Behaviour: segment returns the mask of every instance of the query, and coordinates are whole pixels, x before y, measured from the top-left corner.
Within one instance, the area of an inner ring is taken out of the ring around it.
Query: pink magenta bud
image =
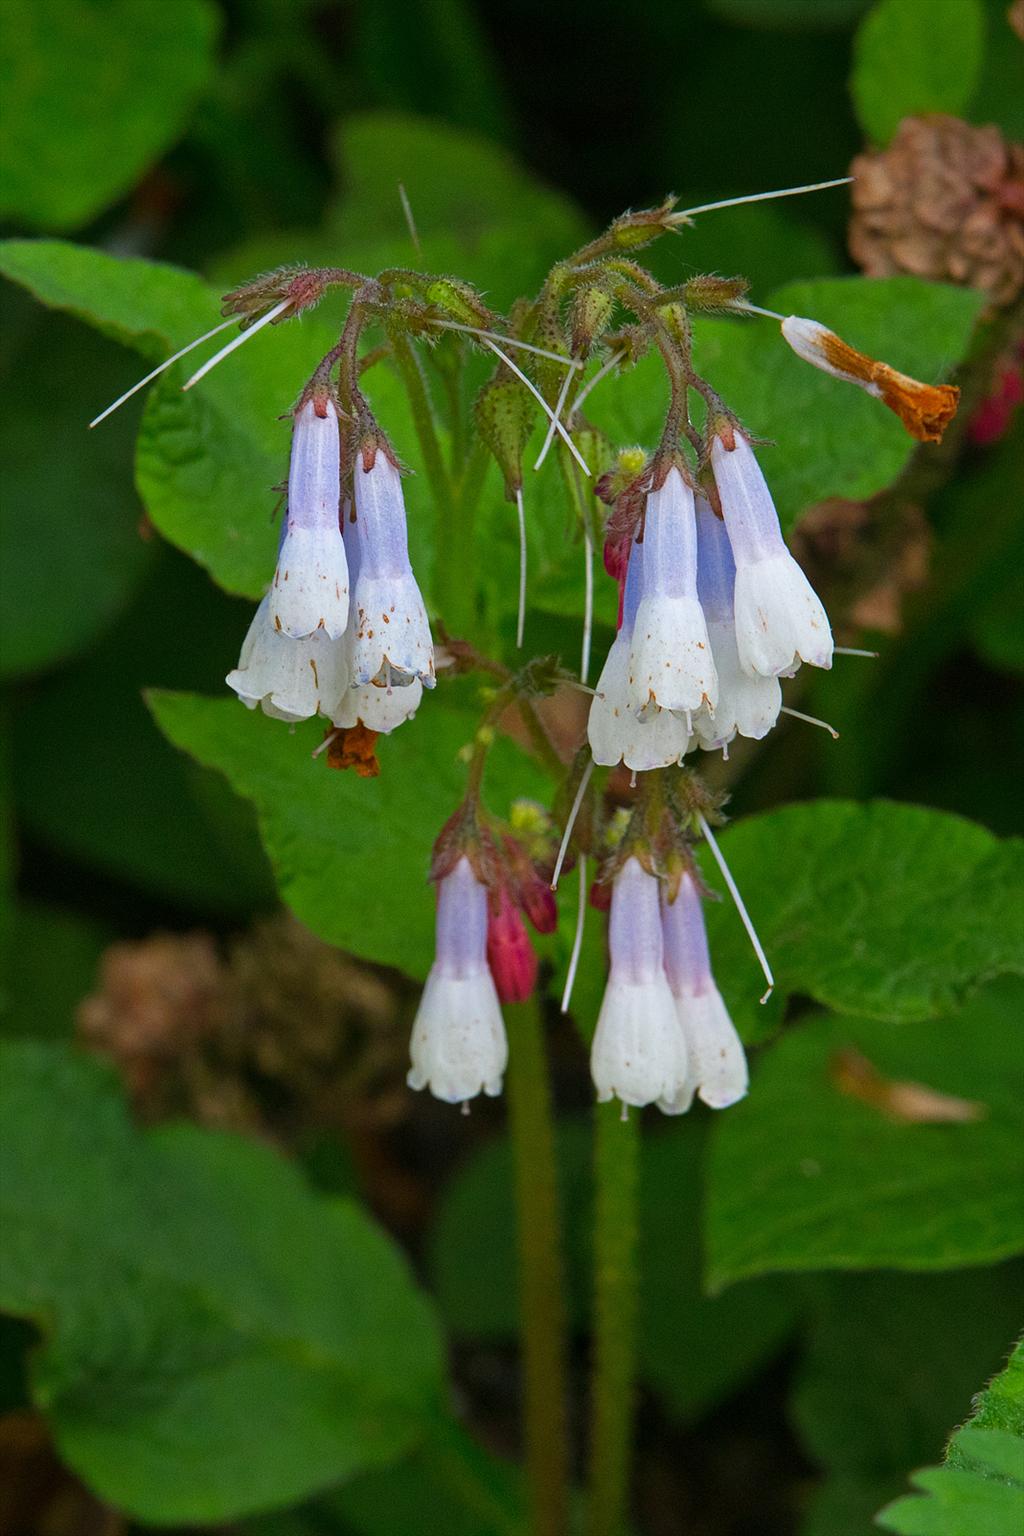
[[[548,885],[539,876],[532,880],[524,883],[521,893],[522,905],[530,922],[538,933],[545,934],[553,932],[557,928],[558,916],[555,894]]]
[[[536,980],[538,962],[521,915],[505,891],[499,893],[497,913],[489,909],[487,933],[487,959],[499,997],[504,1003],[523,1002],[532,994]]]

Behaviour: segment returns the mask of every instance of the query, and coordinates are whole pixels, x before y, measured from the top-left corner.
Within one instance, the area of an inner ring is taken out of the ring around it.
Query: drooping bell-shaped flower
[[[313,400],[306,403],[296,415],[291,452],[286,523],[270,594],[270,617],[275,629],[296,640],[323,631],[329,638],[338,638],[345,632],[349,606],[349,580],[346,554],[339,522],[340,484],[340,447],[337,415],[333,403],[327,399],[323,417],[318,414]]]
[[[303,639],[292,639],[276,628],[271,615],[271,597],[269,593],[259,605],[242,646],[238,667],[225,680],[249,709],[260,707],[266,715],[292,722],[305,719],[319,713],[329,717],[347,686],[348,678],[344,639],[331,639],[325,630],[319,629]]]
[[[718,683],[697,586],[697,540],[693,492],[677,468],[671,468],[660,489],[652,491],[647,498],[642,550],[643,588],[635,619],[630,655],[630,682],[639,708],[646,710],[651,705],[681,713],[694,712],[704,705],[713,710],[717,699]]]
[[[437,895],[436,957],[429,973],[414,1024],[410,1049],[412,1065],[407,1080],[412,1089],[429,1088],[436,1098],[453,1103],[465,1102],[483,1092],[491,1097],[500,1094],[508,1051],[498,995],[487,959],[488,893],[464,855],[439,883]]]
[[[731,451],[717,436],[712,447],[712,465],[736,567],[734,606],[739,661],[746,672],[767,676],[791,675],[802,661],[824,668],[831,667],[833,647],[831,631],[823,606],[784,543],[771,495],[748,441],[737,431]]]
[[[656,1103],[666,1113],[680,1113],[689,1107],[693,1092],[689,1081],[686,1042],[664,968],[658,879],[647,872],[635,857],[628,857],[616,875],[612,887],[609,935],[611,968],[598,1019],[591,1052],[591,1072],[600,1103],[617,1096],[624,1104],[638,1106]]]
[[[663,896],[661,905],[665,970],[688,1047],[691,1079],[701,1100],[713,1109],[726,1108],[744,1097],[749,1086],[745,1052],[712,976],[700,894],[692,878],[684,873],[674,903]]]
[[[643,590],[643,557],[641,547],[633,543],[630,548],[623,595],[621,622],[598,681],[588,720],[588,737],[594,762],[603,766],[614,766],[620,762],[637,772],[664,767],[681,759],[689,747],[690,739],[685,720],[653,705],[641,719],[637,712],[640,701],[631,684],[630,658],[636,617]]]
[[[353,532],[358,543],[358,570],[353,583],[353,619],[350,657],[353,682],[404,686],[416,679],[430,689],[435,683],[432,641],[424,603],[409,561],[405,510],[400,473],[380,448],[369,471],[358,456],[354,473],[356,519]]]
[[[781,707],[781,688],[777,678],[747,673],[740,664],[734,614],[735,565],[726,528],[703,496],[696,496],[698,547],[698,589],[718,678],[718,700],[713,712],[705,708],[695,715],[692,723],[701,746],[707,750],[722,749],[737,735],[761,740],[775,726]]]

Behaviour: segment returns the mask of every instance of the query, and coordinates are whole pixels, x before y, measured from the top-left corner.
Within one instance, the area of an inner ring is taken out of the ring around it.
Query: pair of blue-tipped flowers
[[[342,498],[340,424],[331,399],[305,402],[296,414],[289,471],[287,508],[273,581],[256,613],[242,647],[239,664],[226,680],[244,704],[278,718],[296,722],[319,713],[341,729],[361,723],[368,729],[385,734],[415,713],[424,687],[435,686],[433,648],[425,606],[409,560],[404,500],[400,472],[383,446],[375,441],[356,454],[349,497]]]

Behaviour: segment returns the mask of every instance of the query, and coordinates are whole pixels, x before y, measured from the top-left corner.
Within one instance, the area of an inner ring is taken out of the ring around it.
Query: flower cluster
[[[226,680],[246,706],[294,723],[320,713],[342,731],[360,724],[370,731],[386,734],[416,713],[423,687],[435,686],[433,648],[424,602],[410,565],[401,477],[387,447],[376,441],[355,455],[351,473],[343,477],[340,424],[336,405],[330,400],[305,402],[295,415],[285,518],[274,577],[245,637],[238,666]]]
[[[590,714],[588,734],[595,763],[611,766],[621,762],[636,772],[667,766],[695,747],[725,749],[736,735],[762,739],[775,724],[782,706],[779,678],[792,676],[803,661],[824,669],[832,665],[832,636],[824,608],[785,545],[772,499],[748,439],[731,428],[713,438],[710,460],[722,516],[717,516],[708,499],[692,487],[685,465],[673,463],[660,483],[647,494],[641,533],[628,542],[619,629],[604,666]]]
[[[745,1053],[711,974],[700,894],[691,872],[682,873],[674,897],[666,881],[649,872],[634,854],[626,858],[613,878],[609,926],[610,972],[592,1045],[591,1068],[599,1102],[616,1097],[627,1107],[654,1104],[667,1115],[687,1112],[696,1093],[710,1108],[724,1108],[737,1102],[747,1092],[748,1080]]]

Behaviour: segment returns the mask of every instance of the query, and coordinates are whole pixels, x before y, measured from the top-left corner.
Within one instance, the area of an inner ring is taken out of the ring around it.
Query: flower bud
[[[513,501],[517,491],[522,488],[522,455],[534,422],[534,406],[528,391],[505,369],[500,369],[496,377],[483,386],[474,404],[474,413],[480,436],[493,455],[503,475],[506,497]]]
[[[599,283],[582,285],[574,295],[570,313],[570,333],[573,356],[584,358],[589,356],[595,344],[608,328],[615,309],[615,298]]]
[[[270,614],[276,629],[297,640],[323,629],[332,639],[344,634],[348,616],[348,567],[339,520],[340,486],[340,444],[336,409],[328,398],[323,407],[325,414],[320,416],[312,399],[299,410],[295,421],[289,473],[287,520],[271,590]]]
[[[500,889],[497,896],[497,910],[489,911],[487,933],[487,959],[499,998],[504,1003],[516,1003],[526,1001],[532,994],[536,980],[538,962],[520,913],[504,889]]]

